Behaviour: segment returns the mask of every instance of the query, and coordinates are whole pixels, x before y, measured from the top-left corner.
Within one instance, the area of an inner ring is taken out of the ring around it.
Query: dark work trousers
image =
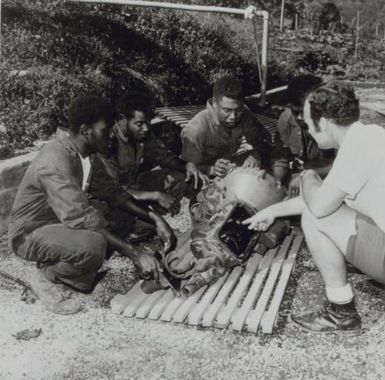
[[[25,235],[15,241],[14,246],[15,253],[20,257],[27,260],[36,262],[48,280],[55,283],[63,283],[69,285],[78,290],[87,292],[91,290],[96,274],[102,265],[106,255],[108,243],[104,236],[100,233],[87,230],[80,230],[70,229],[61,224],[54,224],[41,227],[28,234]]]

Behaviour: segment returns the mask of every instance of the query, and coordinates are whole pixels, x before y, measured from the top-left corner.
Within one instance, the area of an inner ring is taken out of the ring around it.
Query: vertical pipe
[[[1,13],[2,5],[2,1],[0,0],[0,59],[2,56],[2,47],[1,49],[2,45],[1,31],[2,17],[1,18],[2,14],[1,16],[2,11]]]
[[[295,16],[295,30],[299,29],[298,28],[298,13],[296,13]]]
[[[360,12],[358,9],[357,14],[357,22],[356,33],[355,50],[355,62],[357,62],[358,52],[358,48],[359,34],[360,16]]]
[[[282,0],[281,8],[280,23],[280,32],[282,32],[283,31],[284,17],[285,4],[285,0]]]
[[[380,24],[376,23],[376,28],[375,37],[378,38],[379,32],[379,25]]]
[[[266,100],[267,83],[268,63],[268,55],[269,33],[269,16],[268,12],[263,12],[263,33],[262,50],[261,67],[262,75],[261,88],[260,92],[261,94],[260,101],[260,105],[264,107]]]
[[[253,25],[254,39],[255,51],[257,60],[258,70],[258,75],[260,83],[262,83],[262,79],[261,66],[259,49],[258,42],[258,37],[257,22],[255,16],[253,19]]]

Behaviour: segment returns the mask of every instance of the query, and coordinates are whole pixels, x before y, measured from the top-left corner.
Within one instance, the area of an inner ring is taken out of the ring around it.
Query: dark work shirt
[[[135,184],[138,174],[145,170],[149,170],[157,166],[167,168],[169,163],[178,157],[173,152],[166,148],[165,144],[161,140],[157,139],[151,131],[145,141],[140,143],[135,141],[122,135],[122,133],[116,125],[114,128],[117,139],[117,149],[113,157],[108,160],[104,160],[106,168],[111,177],[118,181],[122,185],[129,186]]]
[[[270,136],[263,126],[259,124],[250,110],[245,105],[241,119],[236,127],[232,128],[228,128],[220,123],[218,119],[210,99],[207,103],[207,108],[196,115],[182,131],[182,159],[187,162],[194,162],[203,172],[207,173],[209,169],[219,158],[224,158],[234,162],[234,155],[240,147],[241,138],[244,136],[247,142],[253,149],[249,152],[261,163],[263,147],[269,144]]]
[[[99,230],[109,226],[101,213],[89,204],[86,192],[82,190],[83,172],[79,154],[74,144],[65,132],[58,130],[56,138],[45,145],[35,158],[27,170],[17,192],[10,218],[9,235],[12,240],[25,233],[29,233],[43,225],[61,223],[70,228],[76,229]]]
[[[324,152],[320,149],[315,141],[311,136],[308,131],[303,128],[299,125],[290,109],[286,109],[280,116],[277,126],[277,132],[274,139],[273,166],[276,165],[287,167],[291,167],[293,169],[300,169],[309,168],[320,165],[326,165],[331,159],[333,152]]]

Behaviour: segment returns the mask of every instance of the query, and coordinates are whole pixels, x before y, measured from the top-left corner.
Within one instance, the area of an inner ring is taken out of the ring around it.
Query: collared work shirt
[[[209,166],[213,165],[219,158],[224,158],[232,161],[235,159],[234,155],[240,147],[241,139],[244,136],[253,149],[250,153],[261,162],[262,144],[269,144],[270,136],[264,128],[256,119],[250,110],[245,105],[241,119],[236,127],[232,128],[228,128],[220,123],[213,107],[210,99],[207,103],[207,108],[196,115],[182,131],[182,159],[188,162],[192,162],[199,166],[201,170],[207,173]]]
[[[319,149],[317,144],[307,131],[298,124],[291,110],[287,108],[280,116],[277,125],[277,132],[274,139],[273,165],[279,162],[279,165],[288,167],[291,166],[294,168],[302,169],[305,167],[311,167],[313,163],[319,163],[323,160],[325,165],[329,159],[333,152],[324,153]]]
[[[124,137],[120,131],[117,131],[117,125],[114,128],[118,144],[116,153],[110,160],[103,160],[109,174],[122,185],[129,186],[135,184],[139,173],[146,170],[149,170],[157,166],[167,168],[169,163],[177,157],[174,153],[167,149],[163,142],[156,138],[152,132],[149,133],[145,141],[140,143]]]
[[[45,145],[35,158],[27,170],[17,192],[10,218],[9,235],[11,240],[25,233],[29,233],[43,225],[61,223],[70,228],[76,229],[99,230],[109,226],[101,213],[89,204],[86,192],[82,191],[83,173],[82,164],[75,146],[65,132],[58,130],[56,138]]]

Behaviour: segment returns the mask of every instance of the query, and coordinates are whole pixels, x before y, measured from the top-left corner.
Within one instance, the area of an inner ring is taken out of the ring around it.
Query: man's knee
[[[86,240],[81,248],[81,259],[79,264],[83,267],[89,269],[99,269],[102,265],[106,256],[107,249],[108,247],[108,243],[105,237],[101,233],[88,231],[85,237]]]
[[[305,234],[311,231],[317,230],[321,230],[322,224],[321,220],[315,217],[309,209],[309,208],[305,207],[302,213],[301,218],[301,225],[303,230]]]
[[[172,170],[168,171],[165,177],[165,187],[184,187],[185,185],[185,174],[181,172],[177,171],[173,171]]]
[[[187,185],[185,181],[185,174],[181,172],[175,171],[168,171],[165,177],[164,184],[164,191],[172,193],[176,196],[182,198],[186,190]]]

